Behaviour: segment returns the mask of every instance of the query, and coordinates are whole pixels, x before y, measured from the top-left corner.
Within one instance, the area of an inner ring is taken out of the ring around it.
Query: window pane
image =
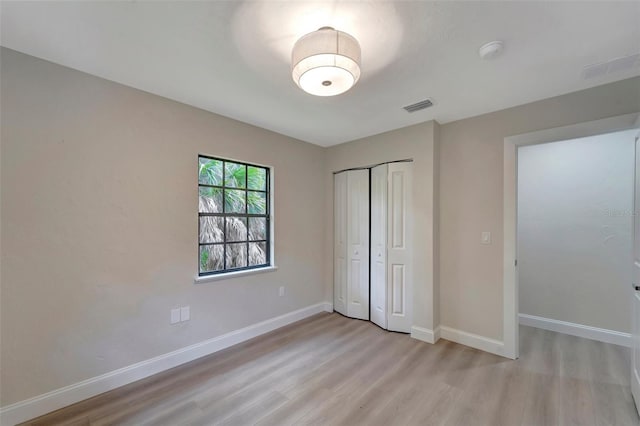
[[[204,213],[222,213],[222,188],[217,188],[205,187],[199,186],[199,212]]]
[[[248,194],[247,205],[249,214],[266,214],[266,193],[249,191],[246,193]]]
[[[230,217],[226,217],[226,241],[230,242],[237,241],[247,241],[247,218]]]
[[[247,176],[248,184],[248,189],[266,191],[266,169],[252,166],[248,166],[248,172]]]
[[[204,184],[213,185],[217,185],[222,186],[222,166],[223,162],[220,160],[209,159],[203,157],[199,157],[199,183]]]
[[[226,244],[226,251],[227,269],[247,267],[247,243],[237,243],[235,244]]]
[[[235,188],[246,188],[246,167],[245,165],[229,162],[225,162],[225,186]]]
[[[223,258],[223,253],[224,249],[222,244],[215,244],[217,245],[204,246],[200,246],[200,272],[203,273],[215,271],[222,270],[224,269]]]
[[[266,243],[262,242],[260,243],[249,243],[249,266],[261,265],[267,263],[266,256]]]
[[[269,231],[269,202],[268,191],[269,169],[261,166],[198,156],[199,170],[199,270],[201,275],[236,270],[252,266],[266,266],[270,256]],[[257,217],[246,217],[251,214]]]
[[[267,223],[266,218],[257,218],[253,217],[248,219],[249,229],[249,240],[266,240],[266,225]]]
[[[207,216],[200,216],[200,243],[209,243],[224,242],[224,235],[223,218],[219,217]]]
[[[225,189],[224,193],[225,213],[245,213],[246,203],[245,196],[246,198],[246,192],[243,190],[233,190]]]

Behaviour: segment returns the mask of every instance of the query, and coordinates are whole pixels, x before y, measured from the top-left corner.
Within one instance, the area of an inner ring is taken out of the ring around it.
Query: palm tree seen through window
[[[199,155],[198,163],[199,169],[199,275],[207,275],[234,270],[257,268],[270,265],[270,241],[269,169],[265,167]]]

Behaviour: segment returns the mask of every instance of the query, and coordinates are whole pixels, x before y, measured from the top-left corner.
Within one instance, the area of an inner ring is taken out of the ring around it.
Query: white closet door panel
[[[387,226],[387,200],[388,168],[386,164],[371,169],[371,321],[383,328],[387,329],[387,284],[386,269],[387,259],[386,248]]]
[[[412,303],[413,289],[412,252],[413,242],[411,194],[412,190],[412,163],[408,162],[392,163],[388,165],[388,214],[387,281],[390,285],[389,298],[387,306],[388,312],[388,329],[393,331],[410,332],[412,321]]]
[[[405,272],[405,265],[399,264],[391,264],[391,304],[390,302],[391,309],[391,315],[406,315],[406,305],[407,301],[405,298],[406,287]]]
[[[334,310],[344,315],[347,315],[347,217],[347,173],[344,172],[334,175]]]
[[[347,172],[347,244],[348,272],[347,315],[354,318],[369,320],[369,170],[355,170]]]
[[[348,283],[348,289],[349,315],[352,316],[361,314],[360,311],[366,302],[363,298],[363,286],[361,269],[362,271],[362,260],[355,258],[350,259],[350,275]]]

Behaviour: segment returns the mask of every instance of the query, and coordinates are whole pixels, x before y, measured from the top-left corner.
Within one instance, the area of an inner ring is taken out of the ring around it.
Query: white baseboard
[[[440,338],[440,328],[439,326],[434,330],[429,329],[417,326],[411,326],[411,337],[418,340],[433,344],[437,342]]]
[[[441,338],[450,341],[501,356],[505,356],[504,342],[471,333],[444,326],[440,326],[440,334]]]
[[[319,303],[224,334],[220,336],[201,342],[86,380],[22,401],[0,408],[0,425],[13,425],[42,415],[119,387],[153,375],[237,344],[321,312],[333,312],[332,303]]]
[[[536,316],[525,314],[519,314],[519,323],[524,325],[584,338],[629,347],[632,345],[632,339],[630,334],[606,329],[599,328],[573,323]]]

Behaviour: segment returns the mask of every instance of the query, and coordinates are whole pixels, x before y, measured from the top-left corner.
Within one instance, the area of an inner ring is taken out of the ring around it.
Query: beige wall
[[[440,125],[440,321],[442,325],[502,341],[503,327],[503,246],[503,147],[504,137],[640,111],[640,78],[634,78],[493,113]],[[481,231],[491,231],[493,243],[489,245],[480,245]]]
[[[414,159],[413,173],[414,239],[414,325],[420,327],[432,330],[436,321],[434,305],[437,284],[435,280],[434,267],[436,232],[434,228],[434,218],[437,190],[435,184],[438,178],[434,174],[436,164],[438,124],[433,121],[420,124],[369,137],[328,148],[325,178],[326,197],[325,210],[327,221],[327,230],[333,230],[333,172],[355,167],[367,166],[397,160]],[[333,301],[333,232],[326,232],[326,269],[325,273],[326,283],[326,298]]]
[[[332,171],[405,158],[414,158],[416,255],[415,325],[431,330],[439,324],[494,339],[502,339],[502,149],[505,136],[640,111],[640,77],[444,125],[428,122],[325,149],[4,49],[1,53],[1,223],[2,233],[1,276],[2,398],[0,404],[5,405],[162,354],[283,313],[332,298]],[[197,266],[196,157],[199,152],[274,166],[277,272],[199,285],[192,284]],[[190,304],[193,320],[178,326],[169,326],[169,309]],[[480,245],[480,232],[492,231],[493,245]],[[277,297],[278,286],[288,288],[285,297]]]
[[[1,225],[2,229],[1,314],[2,406],[165,353],[270,318],[323,301],[325,280],[325,149],[11,51],[1,49],[1,96],[2,118],[1,141]],[[192,281],[197,272],[197,156],[199,152],[274,166],[276,272],[196,285]],[[177,326],[169,324],[170,308],[191,305],[191,321]],[[286,295],[278,298],[278,286],[286,286]]]

